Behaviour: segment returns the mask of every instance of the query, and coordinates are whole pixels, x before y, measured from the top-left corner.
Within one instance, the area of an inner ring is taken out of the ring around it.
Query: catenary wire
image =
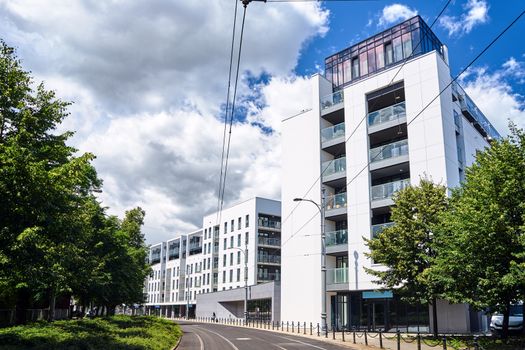
[[[487,45],[485,47],[474,59],[470,61],[468,65],[464,68],[428,103],[425,105],[421,111],[417,113],[411,121],[407,123],[407,126],[413,122],[436,100],[466,71],[495,43],[522,17],[525,13],[524,9],[520,14]],[[288,242],[314,218],[319,213],[315,213],[309,220],[288,238],[285,242],[281,244],[281,249]],[[367,169],[370,164],[373,160],[373,158],[367,162],[367,164],[355,175],[346,184],[346,186],[350,185],[363,171]]]
[[[404,60],[402,64],[397,70],[393,77],[390,81],[385,88],[390,87],[394,82],[397,76],[401,71],[409,59],[411,59],[416,51],[422,43],[423,38],[421,37],[417,44],[413,49],[410,55]],[[338,148],[338,152],[343,151],[351,137],[352,137],[361,125],[368,115],[366,113],[360,120],[356,127],[352,131],[343,144],[342,142]],[[315,186],[316,183],[321,180],[322,176],[331,165],[334,160],[336,159],[332,159],[321,172],[319,176],[308,189],[305,194],[301,198],[306,197]],[[442,8],[438,15],[435,18],[430,26],[431,29],[444,12],[452,0],[448,0]],[[292,210],[284,219],[281,224],[282,225],[288,220],[297,208],[302,202],[300,200],[292,209]],[[371,108],[374,108],[377,103],[375,101]]]
[[[220,211],[222,187],[223,174],[224,166],[225,146],[226,140],[226,133],[228,121],[228,117],[230,97],[231,79],[232,73],[233,59],[235,39],[236,28],[237,14],[238,1],[234,0],[235,2],[233,21],[233,25],[232,34],[230,55],[229,64],[229,68],[227,89],[226,104],[224,122],[223,136],[222,141],[222,146],[221,163],[219,185],[218,191],[217,212],[217,224],[220,223]]]

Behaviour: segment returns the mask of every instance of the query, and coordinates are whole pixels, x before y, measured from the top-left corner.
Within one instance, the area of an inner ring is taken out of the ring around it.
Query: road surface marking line
[[[193,328],[194,327],[188,326],[186,327],[188,328],[194,331],[192,333],[198,338],[200,345],[200,349],[203,350],[204,350],[204,344],[202,339],[198,334]]]
[[[235,350],[239,350],[232,342],[220,334],[205,328],[201,328],[201,330],[202,330],[213,333],[213,334],[217,335],[223,339],[232,346]]]
[[[236,338],[236,340],[251,340],[251,338]]]
[[[267,343],[276,347],[282,350],[289,350],[277,344],[271,343],[266,340],[262,338],[256,337],[254,337],[252,338],[257,339],[263,342]]]
[[[322,350],[326,350],[328,349],[318,346],[308,343],[293,339],[280,336],[278,337],[291,341],[299,343],[316,348]]]

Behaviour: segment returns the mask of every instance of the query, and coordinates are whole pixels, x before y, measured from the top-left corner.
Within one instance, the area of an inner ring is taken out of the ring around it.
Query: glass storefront
[[[429,328],[429,309],[427,305],[415,304],[409,304],[401,300],[398,295],[389,291],[382,292],[374,291],[361,291],[353,292],[339,293],[331,298],[331,312],[332,316],[331,323],[336,329],[380,331],[394,332],[398,330],[405,332],[428,332]]]

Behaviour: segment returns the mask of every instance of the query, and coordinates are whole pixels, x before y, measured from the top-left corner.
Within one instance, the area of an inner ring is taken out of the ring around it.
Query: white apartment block
[[[232,299],[231,294],[226,301],[219,299],[228,295],[220,292],[224,291],[244,289],[246,275],[248,287],[280,280],[280,237],[281,209],[279,201],[255,197],[222,210],[220,213],[213,213],[203,217],[203,228],[188,234],[180,234],[173,239],[150,246],[150,260],[153,272],[146,282],[147,303],[146,307],[148,311],[157,310],[161,314],[167,316],[185,316],[187,309],[189,317],[197,315],[210,317],[215,313],[217,317],[243,317],[243,299]],[[252,306],[269,314],[278,312],[275,306],[274,288],[264,287],[268,291],[251,299]],[[220,303],[230,304],[228,310],[221,308]],[[205,294],[206,298],[199,302],[199,297]]]
[[[422,176],[449,187],[458,186],[463,177],[464,168],[473,162],[476,151],[489,146],[490,140],[500,136],[457,83],[440,93],[452,81],[447,50],[418,15],[417,16],[327,58],[325,62],[325,76],[315,75],[311,78],[313,109],[283,120],[282,135],[282,217],[282,240],[287,243],[282,246],[281,319],[321,323],[321,219],[318,209],[310,203],[292,201],[296,197],[309,199],[321,205],[323,188],[325,192],[325,220],[327,263],[326,299],[327,323],[331,327],[351,329],[424,331],[431,328],[428,305],[409,305],[400,300],[395,290],[381,291],[365,268],[384,269],[366,257],[367,247],[363,238],[371,238],[390,222],[390,210],[392,193],[410,184],[417,185]],[[441,301],[438,305],[440,331],[464,332],[478,330],[480,317],[466,305],[452,305]]]

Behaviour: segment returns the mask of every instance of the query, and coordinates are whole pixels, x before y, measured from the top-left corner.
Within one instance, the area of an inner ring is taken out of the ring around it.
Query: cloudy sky
[[[43,81],[63,99],[74,102],[69,118],[61,129],[77,131],[71,143],[82,152],[90,151],[97,155],[96,166],[105,186],[101,199],[112,214],[122,215],[125,210],[139,205],[147,211],[145,231],[148,242],[153,243],[198,228],[203,216],[216,210],[229,60],[235,0],[186,1],[176,0],[123,1],[69,0],[0,0],[0,37],[16,49],[25,67],[33,73],[36,81]],[[254,2],[248,6],[242,55],[238,107],[233,130],[225,200],[227,204],[257,195],[276,199],[280,198],[280,120],[310,106],[307,76],[323,70],[324,58],[415,14],[420,14],[428,23],[432,22],[447,0],[394,2],[378,1],[264,3]],[[508,118],[525,127],[525,19],[523,18],[461,78],[462,84],[501,133],[505,134]],[[525,7],[522,1],[454,0],[433,28],[440,40],[448,45],[452,75],[456,74]]]

